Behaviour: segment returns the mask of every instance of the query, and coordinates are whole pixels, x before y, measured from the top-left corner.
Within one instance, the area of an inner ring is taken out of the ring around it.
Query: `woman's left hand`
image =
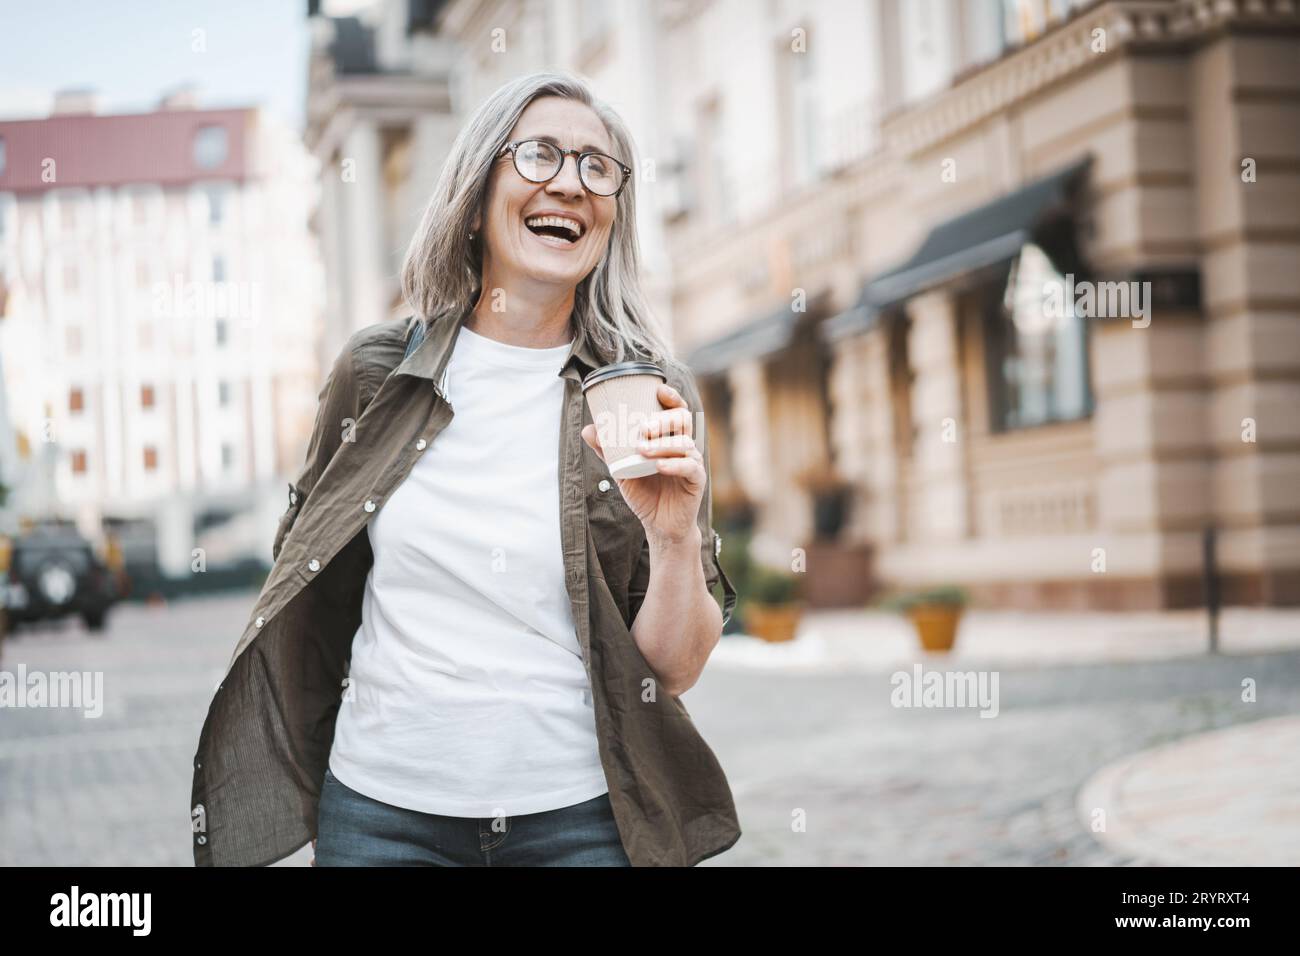
[[[657,394],[663,410],[652,414],[639,431],[645,444],[635,449],[644,457],[656,460],[658,472],[641,478],[616,479],[621,495],[646,530],[647,538],[653,543],[669,545],[687,541],[695,528],[707,478],[702,455],[694,443],[692,412],[681,395],[667,383],[660,383]],[[588,424],[582,430],[582,438],[606,461],[595,424]]]

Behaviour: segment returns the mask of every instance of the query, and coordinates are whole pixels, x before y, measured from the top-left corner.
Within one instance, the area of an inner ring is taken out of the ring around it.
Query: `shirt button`
[[[309,571],[315,572],[320,569],[320,562],[316,559],[311,559],[308,564]]]
[[[207,841],[205,835],[199,835],[196,842],[200,845],[205,845]]]
[[[262,616],[258,616],[255,621],[255,627],[260,628],[264,625],[266,619]]]
[[[363,508],[365,512],[369,513],[374,512],[376,506],[372,500],[368,499],[364,504]]]
[[[297,497],[295,492],[291,492],[289,498],[291,506],[297,503]]]
[[[607,492],[611,486],[609,481],[606,479],[602,479],[598,484],[598,489],[602,492]]]
[[[422,438],[417,441],[415,446],[418,451],[424,450],[427,444],[425,439]]]

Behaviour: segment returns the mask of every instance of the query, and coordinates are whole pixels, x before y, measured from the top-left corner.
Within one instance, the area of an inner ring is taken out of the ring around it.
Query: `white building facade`
[[[233,532],[228,520],[245,514],[246,528],[271,528],[284,505],[281,478],[295,469],[310,429],[319,372],[314,356],[323,296],[318,256],[308,228],[314,197],[312,162],[292,133],[253,109],[201,110],[187,96],[172,97],[153,113],[99,116],[85,99],[64,96],[48,119],[0,123],[5,162],[0,171],[0,275],[4,286],[0,343],[21,474],[10,507],[24,519],[73,518],[86,535],[98,540],[104,520],[142,522],[154,530],[160,571],[171,576],[189,573],[201,525],[227,525],[205,558],[218,561],[257,554],[269,561],[269,540]]]

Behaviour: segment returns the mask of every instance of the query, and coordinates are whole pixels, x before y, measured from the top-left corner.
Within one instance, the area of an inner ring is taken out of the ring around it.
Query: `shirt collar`
[[[443,373],[449,360],[456,335],[472,310],[467,309],[454,320],[444,317],[426,326],[424,337],[412,354],[401,362],[395,371],[399,374],[409,374],[436,382]],[[581,329],[578,329],[559,375],[580,381],[583,376],[607,363],[601,359]],[[409,321],[413,330],[419,319],[413,316]]]

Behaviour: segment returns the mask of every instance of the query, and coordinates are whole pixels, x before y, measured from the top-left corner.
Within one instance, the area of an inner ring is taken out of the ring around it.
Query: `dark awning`
[[[741,361],[765,356],[781,350],[790,345],[801,322],[816,320],[825,314],[830,295],[824,290],[807,301],[805,311],[797,312],[788,304],[698,347],[690,353],[685,361],[699,375],[716,374]]]
[[[872,326],[879,312],[929,288],[946,283],[962,275],[1010,261],[1029,242],[1040,242],[1050,254],[1074,244],[1067,227],[1064,234],[1045,239],[1045,232],[1061,233],[1062,224],[1068,225],[1073,197],[1092,158],[1088,157],[1064,169],[1034,181],[1021,188],[933,227],[915,254],[904,263],[867,281],[855,307],[823,323],[822,334],[831,341]]]

